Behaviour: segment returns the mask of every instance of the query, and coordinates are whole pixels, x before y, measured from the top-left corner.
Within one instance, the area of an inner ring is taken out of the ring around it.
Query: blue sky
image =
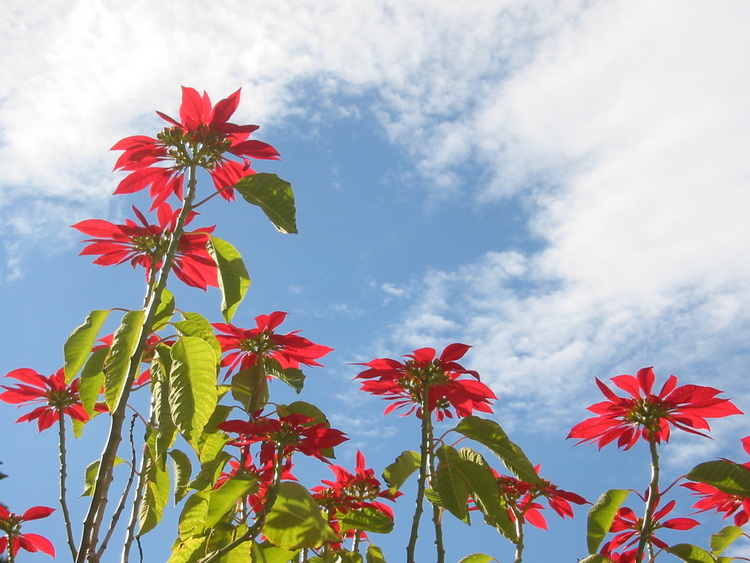
[[[215,100],[243,87],[236,121],[261,124],[257,137],[276,146],[283,160],[256,166],[293,182],[297,201],[299,236],[278,235],[254,207],[216,203],[200,217],[241,250],[254,282],[235,322],[250,325],[254,316],[276,310],[290,312],[285,326],[337,350],[309,377],[304,399],[317,402],[352,440],[342,447],[338,462],[351,466],[355,449],[361,446],[378,472],[405,448],[416,447],[416,420],[381,417],[382,403],[358,394],[352,363],[460,341],[473,346],[466,360],[500,396],[495,417],[553,481],[593,499],[607,487],[645,487],[644,451],[601,452],[563,440],[598,396],[592,381],[654,365],[657,375],[725,389],[743,411],[750,410],[747,362],[750,228],[747,221],[750,135],[748,5],[740,1],[684,1],[482,0],[434,3],[427,0],[257,3],[136,0],[117,6],[87,1],[9,2],[0,33],[0,279],[3,337],[0,372],[26,366],[48,374],[59,368],[64,337],[94,308],[139,306],[141,274],[125,266],[103,270],[78,257],[78,235],[67,226],[90,216],[119,221],[140,198],[110,197],[120,176],[110,173],[116,155],[106,150],[125,135],[154,133],[161,125],[153,110],[176,114],[182,84],[207,90]],[[11,424],[19,414],[9,407],[0,409],[0,458],[11,478],[0,483],[0,498],[13,507],[56,502],[54,440],[44,434],[37,449],[35,427]],[[678,476],[697,461],[722,455],[742,459],[739,439],[749,433],[745,416],[715,423],[716,441],[674,436],[666,473]],[[549,515],[550,531],[530,537],[528,561],[573,560],[584,555],[585,509],[573,523]],[[456,561],[476,544],[500,558],[511,557],[496,535],[474,524],[471,543],[448,554]],[[180,291],[180,305],[218,320],[218,292]],[[399,560],[404,542],[376,538]],[[76,453],[80,468],[98,455],[98,449]],[[153,542],[170,543],[173,533],[165,528]]]

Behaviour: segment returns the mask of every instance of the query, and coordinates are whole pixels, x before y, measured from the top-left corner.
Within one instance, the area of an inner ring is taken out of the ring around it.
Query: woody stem
[[[641,533],[637,552],[636,561],[641,561],[647,547],[651,548],[651,535],[653,531],[654,522],[652,522],[657,504],[660,496],[659,489],[659,458],[656,441],[653,436],[653,433],[649,433],[648,440],[651,459],[651,479],[649,485],[645,511],[641,528]]]

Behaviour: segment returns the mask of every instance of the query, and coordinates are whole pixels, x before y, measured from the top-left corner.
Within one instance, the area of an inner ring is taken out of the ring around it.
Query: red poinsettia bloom
[[[702,512],[713,510],[717,513],[723,513],[723,518],[725,519],[734,514],[734,522],[736,526],[740,527],[746,524],[750,518],[750,498],[733,495],[724,492],[710,485],[704,483],[690,482],[681,485],[693,491],[692,495],[699,497],[693,506],[697,512]],[[746,453],[750,454],[750,435],[741,440],[744,449]],[[750,462],[745,462],[742,466],[750,473]]]
[[[393,512],[391,508],[375,499],[384,498],[392,501],[403,493],[392,493],[387,489],[381,491],[381,483],[375,476],[373,469],[367,467],[364,455],[358,450],[356,456],[356,465],[354,475],[341,466],[330,464],[329,467],[335,475],[336,481],[322,480],[323,485],[317,486],[311,489],[313,496],[320,505],[326,508],[333,514],[344,514],[350,511],[365,508],[372,508],[393,519]]]
[[[53,508],[38,506],[30,508],[20,516],[10,512],[0,503],[0,531],[4,532],[6,536],[0,537],[0,555],[8,550],[14,559],[20,549],[30,552],[40,551],[54,557],[55,553],[53,544],[43,536],[31,533],[21,533],[21,526],[23,522],[44,518],[54,512]]]
[[[670,425],[688,432],[705,436],[700,430],[711,430],[706,418],[719,418],[742,413],[729,399],[716,398],[722,391],[710,387],[691,385],[677,386],[677,378],[672,374],[657,394],[652,393],[655,377],[652,367],[638,370],[637,376],[621,375],[612,378],[612,382],[630,396],[620,397],[597,378],[596,383],[607,400],[587,408],[597,415],[574,426],[567,437],[580,439],[580,443],[597,441],[599,449],[616,439],[620,448],[629,449],[641,438],[657,442],[668,441],[670,436]]]
[[[259,458],[261,465],[286,459],[296,451],[326,461],[323,451],[335,447],[348,439],[342,431],[331,428],[324,423],[318,423],[312,418],[296,412],[273,419],[268,417],[257,417],[253,421],[231,420],[218,424],[218,428],[229,433],[238,433],[239,437],[230,443],[240,447],[261,443]]]
[[[127,219],[125,224],[117,225],[104,220],[92,219],[77,223],[72,227],[94,238],[83,240],[88,244],[79,255],[99,255],[93,262],[100,265],[114,265],[129,261],[134,268],[139,265],[145,268],[148,282],[160,266],[166,253],[170,237],[175,228],[180,210],[173,210],[169,204],[163,203],[157,209],[158,225],[151,225],[139,210],[133,207],[134,212],[140,223]],[[206,290],[208,286],[218,287],[217,267],[207,250],[206,245],[215,226],[182,233],[173,264],[173,269],[178,278],[188,285]],[[187,219],[186,225],[195,217],[196,213],[191,213]]]
[[[676,501],[672,500],[654,513],[653,520],[650,524],[644,527],[643,519],[638,517],[633,510],[627,507],[619,508],[609,531],[617,534],[602,547],[602,553],[606,554],[625,544],[625,547],[631,547],[636,544],[644,533],[648,535],[649,542],[663,550],[668,545],[654,535],[655,531],[662,528],[681,530],[689,530],[700,524],[694,519],[681,517],[670,519],[664,522],[658,522],[674,508]]]
[[[514,521],[520,516],[522,522],[527,521],[534,526],[543,529],[547,530],[547,523],[541,511],[545,507],[535,500],[542,498],[546,498],[549,505],[557,514],[563,518],[567,517],[574,518],[574,512],[570,503],[581,505],[588,504],[586,500],[578,494],[560,489],[549,481],[542,479],[540,484],[531,484],[510,476],[495,474],[501,496],[507,505],[509,517]],[[537,465],[535,469],[538,475],[541,466]]]
[[[455,361],[464,356],[470,347],[463,344],[455,343],[447,346],[438,358],[434,348],[423,348],[403,357],[410,358],[403,362],[388,358],[376,359],[364,364],[368,369],[358,374],[355,379],[364,380],[360,389],[394,402],[385,409],[385,415],[398,408],[409,407],[408,411],[401,416],[406,416],[414,412],[421,418],[422,412],[422,404],[426,402],[429,412],[436,412],[437,421],[453,417],[452,408],[458,417],[470,416],[474,410],[489,413],[493,412],[489,402],[497,398],[489,387],[479,381],[479,374],[475,371],[466,369]],[[459,378],[464,374],[469,374],[477,380]]]
[[[255,318],[256,327],[251,329],[243,329],[230,324],[214,323],[213,327],[218,331],[217,338],[224,352],[230,352],[224,357],[221,365],[229,368],[226,377],[238,368],[242,370],[248,369],[260,361],[265,363],[268,359],[277,361],[282,370],[299,368],[301,363],[308,366],[322,366],[316,360],[332,351],[332,348],[314,343],[298,335],[299,330],[284,334],[273,332],[284,320],[287,314],[278,310],[269,315],[260,315]],[[267,371],[271,371],[270,366],[266,365]]]
[[[21,368],[9,372],[6,376],[23,382],[12,386],[1,386],[5,391],[0,394],[0,400],[13,404],[33,404],[42,403],[39,407],[20,417],[16,422],[36,420],[40,432],[48,428],[58,421],[61,412],[76,420],[84,422],[90,419],[82,405],[78,393],[79,378],[74,379],[70,384],[65,384],[65,375],[63,367],[48,378],[31,369]]]
[[[250,166],[249,158],[264,159],[279,159],[279,154],[272,146],[257,140],[248,140],[249,135],[259,128],[255,125],[238,125],[228,122],[238,105],[240,97],[240,89],[213,106],[205,91],[202,96],[194,88],[182,87],[182,103],[179,110],[179,121],[159,112],[159,116],[170,124],[154,138],[140,135],[126,138],[113,145],[112,150],[123,150],[113,169],[131,172],[119,183],[115,194],[136,192],[150,186],[150,195],[153,200],[152,210],[174,193],[181,200],[184,180],[184,171],[193,164],[207,170],[221,196],[229,201],[235,198],[232,188],[242,178],[256,173]],[[229,159],[228,155],[235,157],[240,161]]]

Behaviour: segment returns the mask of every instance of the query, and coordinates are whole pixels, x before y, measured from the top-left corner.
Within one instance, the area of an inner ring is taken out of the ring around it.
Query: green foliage
[[[711,554],[700,548],[690,544],[682,543],[666,548],[666,551],[676,556],[686,563],[715,563],[715,561]]]
[[[484,554],[480,554],[476,553],[478,554],[473,554],[465,557],[460,560],[459,563],[489,563],[498,560],[493,557]]]
[[[325,542],[337,541],[338,537],[325,520],[318,505],[308,491],[301,484],[290,482],[282,482],[275,487],[275,500],[268,515],[262,532],[272,544],[290,550],[319,547]]]
[[[243,299],[251,283],[250,277],[238,251],[228,242],[211,235],[206,248],[217,265],[219,286],[222,293],[221,313],[227,323],[231,322],[237,307]]]
[[[183,451],[176,449],[169,450],[169,455],[172,461],[175,478],[174,497],[174,504],[176,505],[186,496],[189,491],[189,485],[192,472],[192,465],[189,457]]]
[[[728,494],[744,497],[750,497],[750,471],[742,465],[726,460],[717,460],[702,463],[694,467],[685,477],[692,481],[708,484]]]
[[[94,493],[95,481],[99,470],[100,460],[97,459],[89,464],[85,470],[84,479],[84,489],[80,496],[90,496]],[[115,460],[115,466],[120,464],[123,460],[118,457]]]
[[[89,417],[93,417],[95,413],[95,407],[104,384],[104,364],[110,348],[106,348],[101,348],[91,353],[82,370],[79,385],[79,397],[83,406]]]
[[[471,489],[471,484],[462,469],[462,459],[455,448],[442,444],[436,453],[440,461],[432,482],[433,487],[440,497],[442,506],[448,510],[461,521],[469,524],[468,507],[468,500]]]
[[[127,378],[131,363],[131,358],[135,352],[144,322],[145,314],[143,310],[125,312],[119,328],[114,335],[113,342],[103,368],[104,374],[105,401],[110,411],[114,411]]]
[[[408,450],[401,453],[392,464],[386,467],[383,473],[383,478],[388,485],[391,493],[397,492],[407,479],[415,472],[419,469],[421,457],[418,452]]]
[[[542,484],[532,464],[519,446],[513,443],[500,426],[494,421],[473,416],[468,416],[460,421],[454,430],[480,443],[489,449],[501,459],[506,466],[518,479],[531,484]]]
[[[587,527],[587,546],[591,554],[595,553],[598,549],[602,541],[609,531],[618,510],[628,495],[629,491],[625,490],[612,489],[604,492],[588,512]]]
[[[217,360],[211,346],[199,337],[187,336],[179,339],[171,348],[172,363],[169,378],[169,405],[174,423],[185,439],[195,448],[201,435],[217,404],[218,394],[216,385],[217,369]]]
[[[366,563],[387,563],[380,548],[371,544],[370,544],[366,552]]]
[[[110,311],[106,310],[93,310],[87,316],[83,324],[76,328],[69,336],[64,344],[65,376],[66,383],[70,383],[81,369],[89,356],[102,326],[106,320]]]
[[[377,533],[386,534],[392,532],[394,525],[394,520],[376,509],[368,507],[364,507],[357,510],[350,511],[339,518],[342,531],[353,530],[360,530]]]
[[[299,552],[299,550],[288,550],[275,546],[266,540],[262,542],[253,542],[251,549],[251,563],[289,563]]]
[[[139,534],[144,535],[155,527],[161,520],[164,509],[168,502],[170,491],[170,480],[169,473],[165,465],[156,461],[153,456],[152,448],[156,439],[152,434],[147,441],[149,447],[145,449],[144,468],[144,474],[145,488],[143,498],[139,507]]]
[[[737,539],[743,535],[743,532],[741,528],[736,526],[725,526],[723,529],[716,533],[711,535],[710,542],[710,547],[714,556],[718,556]]]
[[[261,208],[279,232],[285,233],[296,234],[297,232],[294,194],[290,183],[280,179],[276,174],[259,173],[242,178],[234,187],[243,197],[246,201]]]

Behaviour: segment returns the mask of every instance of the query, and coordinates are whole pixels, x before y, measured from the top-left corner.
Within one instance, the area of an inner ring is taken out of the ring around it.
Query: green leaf
[[[714,556],[719,556],[720,554],[743,534],[742,529],[736,526],[727,526],[716,533],[711,535],[710,542],[710,547]]]
[[[304,387],[305,375],[300,369],[292,368],[282,369],[281,366],[277,360],[268,357],[264,362],[264,366],[268,375],[276,378],[282,381],[294,389],[299,394]]]
[[[366,552],[366,563],[387,563],[380,548],[374,545],[370,544]]]
[[[80,371],[89,355],[97,339],[98,334],[110,311],[108,310],[94,310],[88,314],[83,324],[76,328],[69,336],[64,344],[65,374],[65,381],[67,385],[75,378],[76,374]]]
[[[679,558],[686,563],[715,563],[714,558],[706,551],[696,546],[689,544],[684,543],[671,546],[666,548],[666,550]]]
[[[167,562],[168,563],[196,563],[204,551],[208,538],[204,537],[191,537],[183,541],[179,542],[173,550],[171,555]]]
[[[164,288],[160,296],[160,301],[155,314],[154,320],[152,324],[152,331],[157,332],[166,326],[171,319],[175,311],[175,299],[172,293],[168,289]]]
[[[260,207],[279,232],[297,234],[295,203],[293,191],[290,183],[283,180],[274,174],[264,173],[258,173],[243,178],[234,186],[247,202]]]
[[[166,452],[174,443],[177,432],[177,428],[172,418],[169,399],[169,385],[168,374],[171,369],[171,352],[170,347],[159,344],[157,348],[150,368],[151,374],[150,382],[153,413],[157,424],[155,445],[155,457],[159,459],[164,463]]]
[[[233,398],[241,404],[244,409],[249,415],[261,409],[267,404],[269,397],[268,382],[265,371],[260,363],[256,363],[245,369],[239,371],[232,376],[231,385],[231,393]]]
[[[747,468],[740,464],[725,460],[717,460],[699,464],[690,471],[685,477],[692,481],[708,484],[728,494],[748,498],[750,498],[750,472]]]
[[[208,510],[210,490],[196,492],[189,496],[181,512],[178,524],[178,531],[180,539],[183,541],[191,537],[201,535],[205,529],[205,521]]]
[[[512,542],[516,543],[518,540],[514,522],[510,518],[505,504],[500,494],[497,481],[491,468],[480,454],[468,448],[463,448],[458,452],[462,459],[461,464],[462,473],[466,476],[471,488],[471,493],[477,507],[484,516],[485,522],[493,526],[501,533]]]
[[[359,509],[348,512],[339,519],[342,531],[353,530],[365,530],[363,531],[385,534],[389,533],[393,530],[394,524],[394,520],[387,515],[376,509],[371,507],[364,507]]]
[[[396,458],[394,462],[385,468],[383,472],[383,478],[388,485],[391,493],[397,492],[407,479],[415,472],[419,469],[421,456],[418,452],[408,450],[403,452]]]
[[[222,293],[221,311],[226,323],[230,322],[238,306],[243,299],[247,290],[251,283],[250,277],[239,253],[230,243],[209,234],[209,240],[207,244],[207,249],[217,266],[219,286]]]
[[[129,311],[124,315],[120,326],[114,335],[114,339],[103,369],[105,374],[105,401],[110,411],[114,411],[127,378],[131,360],[137,346],[138,340],[144,320],[144,311],[138,310],[136,311]],[[135,360],[140,364],[140,357]]]
[[[461,467],[463,461],[456,449],[443,443],[437,451],[437,456],[440,461],[432,482],[433,487],[440,497],[442,506],[463,522],[469,524],[468,505],[468,499],[470,494],[471,486]]]
[[[197,441],[215,409],[218,399],[216,358],[211,346],[198,337],[187,336],[181,338],[171,347],[172,367],[169,378],[169,399],[172,418],[179,431],[195,449]]]
[[[217,360],[221,358],[222,350],[211,324],[207,319],[198,313],[190,312],[181,312],[183,320],[172,323],[175,328],[181,336],[194,336],[200,338],[210,345],[216,356]]]
[[[587,557],[578,563],[612,563],[612,560],[603,555],[599,554],[592,554]]]
[[[104,363],[109,352],[109,348],[101,348],[91,353],[91,354],[83,368],[79,384],[79,397],[83,406],[89,417],[93,417],[95,413],[95,407],[104,384]]]
[[[493,561],[498,561],[493,557],[487,555],[476,553],[478,554],[473,554],[463,558],[458,563],[489,563]]]
[[[144,495],[139,507],[139,534],[144,535],[155,527],[161,520],[164,509],[168,501],[170,492],[170,481],[169,472],[154,459],[153,459],[150,448],[146,449],[144,470],[146,475]]]
[[[296,401],[286,405],[277,405],[277,411],[280,415],[297,414],[301,414],[313,419],[313,424],[322,424],[330,429],[330,423],[325,414],[316,406],[310,403],[303,401]],[[331,459],[335,459],[334,448],[324,448],[319,451],[324,456]]]
[[[174,504],[177,505],[188,493],[192,467],[189,457],[183,451],[176,449],[169,450],[169,455],[172,460],[175,477],[174,498]]]
[[[494,421],[473,416],[468,416],[460,421],[454,430],[480,443],[488,448],[499,457],[510,471],[519,479],[530,484],[542,484],[532,464],[521,449],[511,441],[501,427]]]
[[[601,496],[588,512],[587,527],[587,545],[591,555],[597,551],[603,539],[608,533],[613,522],[617,511],[620,507],[628,495],[629,491],[625,490],[612,489],[605,492]]]
[[[208,507],[205,520],[205,528],[212,528],[220,521],[235,507],[238,500],[244,496],[257,490],[257,479],[248,475],[234,477],[225,481],[221,487],[210,492]]]
[[[99,468],[100,460],[95,460],[88,465],[85,471],[85,477],[84,490],[81,496],[91,496],[94,491],[95,483]],[[116,457],[115,459],[114,466],[116,466],[123,462],[122,458]]]
[[[212,488],[216,483],[226,464],[232,457],[227,451],[220,450],[213,459],[207,461],[202,463],[200,472],[190,484],[190,488],[198,490],[202,490]]]
[[[320,508],[311,495],[301,484],[290,482],[283,482],[276,486],[276,499],[272,506],[262,531],[271,543],[283,548],[293,550],[303,548],[319,548],[323,543],[337,541],[338,536],[327,523],[321,512]]]
[[[299,552],[299,550],[288,550],[273,545],[267,541],[261,542],[254,542],[251,549],[251,563],[289,563]]]

